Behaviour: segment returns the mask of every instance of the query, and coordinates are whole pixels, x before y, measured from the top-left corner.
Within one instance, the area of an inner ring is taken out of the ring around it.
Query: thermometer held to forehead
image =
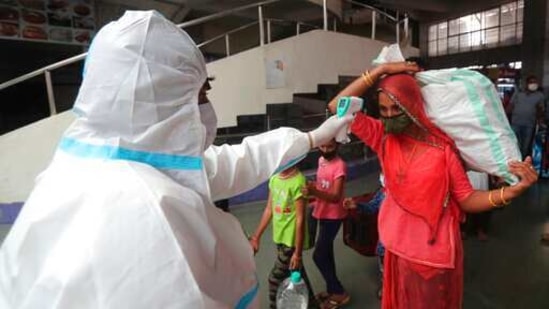
[[[337,106],[337,115],[340,119],[346,115],[351,115],[361,110],[362,110],[364,102],[362,98],[353,96],[347,96],[339,98]]]
[[[336,113],[338,118],[342,118],[348,116],[352,116],[357,112],[362,110],[364,103],[363,99],[359,97],[350,96],[340,97],[337,104],[337,109]],[[349,129],[350,127],[346,126],[337,133],[336,137],[336,141],[342,143],[347,143],[351,141],[348,135]]]

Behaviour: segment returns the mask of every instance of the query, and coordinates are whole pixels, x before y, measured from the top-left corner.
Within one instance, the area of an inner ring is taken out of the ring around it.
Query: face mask
[[[328,152],[324,152],[320,150],[319,149],[320,154],[324,159],[328,160],[328,161],[332,159],[336,156],[337,152],[335,151]]]
[[[404,112],[401,114],[396,116],[390,117],[382,117],[380,118],[384,127],[384,131],[387,133],[394,134],[398,134],[403,132],[412,122],[412,121]]]
[[[532,91],[536,91],[538,88],[538,84],[536,83],[531,83],[529,84],[528,85],[528,90],[534,92]]]
[[[217,129],[217,117],[212,105],[209,101],[206,103],[197,105],[199,106],[200,116],[202,124],[206,127],[206,137],[205,142],[204,149],[206,149],[211,145],[212,145],[216,137]]]

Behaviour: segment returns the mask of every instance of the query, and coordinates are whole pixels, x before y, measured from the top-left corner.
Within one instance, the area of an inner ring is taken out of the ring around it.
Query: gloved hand
[[[346,143],[350,141],[349,137],[347,135],[348,127],[354,118],[354,115],[347,115],[341,118],[340,118],[335,115],[329,118],[316,129],[308,133],[311,139],[311,145],[313,149],[321,145],[328,143],[331,139],[336,138],[336,141],[342,143]]]

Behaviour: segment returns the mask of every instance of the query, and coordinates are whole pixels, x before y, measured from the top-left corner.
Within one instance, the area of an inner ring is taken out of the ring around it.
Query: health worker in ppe
[[[90,48],[84,68],[84,77],[74,108],[77,118],[64,134],[50,165],[36,180],[35,186],[0,250],[0,308],[258,308],[258,284],[252,251],[239,223],[234,217],[215,208],[212,201],[229,197],[248,190],[267,180],[274,172],[296,163],[313,147],[326,142],[349,123],[350,118],[330,118],[316,130],[306,133],[290,128],[282,128],[245,139],[240,145],[211,146],[212,138],[207,139],[215,130],[215,113],[209,104],[199,109],[198,94],[207,77],[203,56],[189,36],[157,12],[128,11],[118,20],[107,25],[98,32]]]

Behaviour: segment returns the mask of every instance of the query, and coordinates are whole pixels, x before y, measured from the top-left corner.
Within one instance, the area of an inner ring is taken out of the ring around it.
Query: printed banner
[[[96,28],[94,16],[94,0],[0,0],[0,38],[7,39],[54,42],[58,43],[88,45],[90,42]]]

